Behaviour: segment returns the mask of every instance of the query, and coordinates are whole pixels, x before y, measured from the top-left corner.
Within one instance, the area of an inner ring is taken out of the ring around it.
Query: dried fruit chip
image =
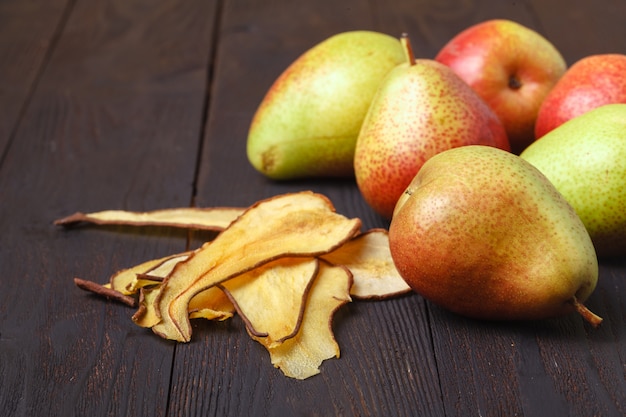
[[[232,317],[234,315],[235,309],[232,303],[222,290],[217,287],[212,287],[199,293],[191,299],[188,310],[190,319],[202,318],[210,320],[215,320],[222,321]],[[132,317],[133,321],[139,326],[147,328],[151,328],[159,323],[160,319],[155,309],[155,301],[161,288],[157,287],[149,288],[144,287],[139,290],[140,295],[139,300],[139,308]]]
[[[188,257],[190,253],[183,253],[181,254],[172,255],[156,259],[147,261],[140,264],[117,272],[111,276],[110,280],[111,288],[123,294],[128,295],[137,293],[138,288],[146,285],[155,284],[154,279],[149,280],[149,282],[141,282],[142,280],[138,276],[154,269],[173,259],[183,259],[180,257]],[[148,280],[145,277],[143,281]]]
[[[227,295],[219,287],[211,287],[197,294],[190,300],[188,310],[190,319],[201,318],[222,321],[232,317],[235,311],[235,307]]]
[[[384,229],[372,229],[355,237],[331,253],[322,255],[322,258],[334,264],[346,266],[353,274],[354,283],[351,289],[351,295],[357,299],[387,298],[407,293],[411,290],[398,272],[393,261],[389,247],[388,231]]]
[[[286,340],[281,344],[270,347],[267,341],[262,338],[251,336],[267,348],[270,354],[272,364],[283,372],[286,376],[298,379],[305,379],[319,373],[320,365],[324,360],[340,356],[340,349],[335,339],[332,329],[332,319],[337,309],[351,300],[349,292],[352,285],[352,277],[347,268],[340,266],[332,266],[321,260],[318,274],[311,288],[306,305],[302,323],[298,334],[292,338]]]
[[[246,324],[248,332],[256,336],[263,337],[270,347],[277,345],[289,338],[295,336],[299,329],[306,301],[310,287],[318,271],[318,260],[314,258],[281,258],[226,281],[220,284],[235,306],[238,312]]]
[[[76,285],[86,290],[133,305],[137,301],[129,295],[139,293],[139,307],[132,318],[137,325],[148,328],[165,338],[189,342],[191,335],[190,319],[201,318],[225,321],[238,311],[244,320],[248,334],[268,349],[272,363],[288,377],[304,379],[319,373],[322,361],[341,355],[332,331],[332,320],[336,309],[355,298],[385,298],[409,292],[409,288],[399,275],[391,258],[386,229],[373,229],[359,235],[360,219],[349,219],[336,213],[330,201],[324,196],[307,191],[273,197],[256,203],[247,209],[231,208],[186,208],[136,212],[112,210],[86,214],[79,213],[54,222],[60,225],[69,225],[79,222],[142,226],[152,225],[221,231],[214,241],[204,244],[200,249],[149,261],[114,274],[109,283],[102,285],[76,278]]]
[[[228,207],[192,208],[178,208],[166,209],[143,212],[137,212],[121,210],[110,210],[88,213],[78,212],[67,217],[55,220],[53,224],[67,226],[83,222],[101,225],[157,226],[163,226],[192,229],[220,231],[225,228],[244,211],[240,208]]]
[[[182,253],[173,255],[168,257],[162,258],[160,263],[156,265],[142,273],[139,273],[140,277],[151,280],[156,281],[162,280],[169,275],[177,263],[186,260],[192,253],[192,251]]]
[[[153,331],[165,338],[188,342],[191,336],[191,329],[187,312],[189,301],[199,292],[275,259],[287,256],[316,256],[334,250],[357,233],[361,225],[360,218],[349,219],[335,212],[331,202],[324,196],[309,191],[277,196],[255,203],[225,229],[211,242],[207,243],[185,261],[178,263],[172,272],[165,280],[156,301],[161,321],[153,327]]]
[[[160,287],[155,287],[151,288],[141,288],[139,292],[139,307],[131,319],[138,325],[145,328],[151,328],[158,323],[160,319],[155,310],[154,307],[155,300],[160,290]]]

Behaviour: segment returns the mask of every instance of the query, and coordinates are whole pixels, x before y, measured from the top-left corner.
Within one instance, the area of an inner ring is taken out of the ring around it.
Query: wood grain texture
[[[262,177],[248,164],[245,151],[249,121],[270,84],[299,54],[337,32],[367,28],[395,35],[407,31],[420,57],[431,57],[459,30],[485,19],[505,16],[535,29],[553,41],[570,63],[586,54],[609,51],[626,53],[626,3],[609,0],[600,7],[592,0],[559,1],[393,0],[388,2],[363,0],[294,2],[286,0],[124,0],[26,1],[4,0],[0,2],[0,155],[0,334],[0,416],[154,415],[159,416],[329,416],[623,416],[626,412],[626,260],[601,262],[600,283],[587,305],[606,320],[599,329],[593,329],[575,315],[538,322],[505,323],[468,320],[445,311],[413,294],[386,301],[354,301],[339,309],[332,323],[342,356],[322,363],[321,374],[304,381],[290,380],[272,366],[266,349],[249,337],[239,317],[219,324],[193,319],[193,338],[187,345],[167,341],[131,323],[132,308],[95,297],[73,286],[73,277],[103,282],[116,270],[202,244],[211,234],[175,231],[166,228],[86,227],[68,230],[51,225],[53,220],[74,212],[110,209],[148,210],[182,206],[244,206],[275,194],[310,189],[328,195],[340,213],[362,218],[364,229],[389,225],[365,205],[352,179],[275,182]]]
[[[626,48],[626,27],[624,23],[625,14],[624,9],[624,2],[620,0],[606,0],[600,6],[592,0],[574,0],[566,4],[553,0],[544,1],[530,0],[530,6],[535,13],[543,34],[549,38],[559,50],[570,65],[583,57],[594,54],[615,53],[625,54]]]
[[[185,206],[191,202],[196,155],[202,123],[206,84],[206,70],[212,44],[212,26],[215,4],[207,2],[77,1],[37,86],[11,148],[1,166],[0,268],[10,282],[0,296],[0,323],[2,415],[165,415],[174,345],[131,323],[132,309],[92,298],[72,285],[73,276],[104,282],[113,271],[186,248],[187,234],[157,229],[148,230],[146,234],[125,228],[76,231],[59,229],[50,223],[56,217],[76,209],[123,208],[142,210],[147,208]]]
[[[34,88],[38,78],[45,66],[50,53],[59,34],[63,27],[65,14],[71,9],[68,0],[5,0],[0,3],[0,62],[4,63],[0,67],[0,158],[5,151],[18,126],[20,119]]]

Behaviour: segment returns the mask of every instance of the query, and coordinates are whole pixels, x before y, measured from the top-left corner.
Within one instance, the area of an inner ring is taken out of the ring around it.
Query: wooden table
[[[431,58],[450,37],[470,24],[494,17],[511,18],[548,36],[570,64],[589,54],[626,51],[626,4],[623,0],[415,1],[318,1],[102,0],[0,0],[0,414],[4,416],[288,416],[292,415],[395,416],[623,416],[626,412],[626,262],[602,262],[598,288],[586,304],[606,321],[595,330],[575,315],[537,322],[495,323],[465,319],[442,310],[414,294],[386,301],[354,301],[338,311],[334,326],[342,357],[324,362],[320,374],[304,381],[289,379],[271,365],[266,349],[249,338],[239,318],[218,324],[195,320],[190,344],[166,341],[131,322],[132,308],[89,295],[74,286],[73,276],[104,282],[111,273],[143,261],[198,246],[205,235],[154,227],[140,230],[127,227],[65,229],[52,225],[53,220],[79,210],[127,209],[137,211],[186,206],[246,206],[259,199],[287,192],[309,189],[328,195],[340,213],[361,218],[366,228],[389,226],[365,205],[352,179],[274,182],[262,177],[246,161],[245,146],[250,118],[271,83],[301,52],[337,32],[367,28],[395,35],[408,31],[418,56]]]

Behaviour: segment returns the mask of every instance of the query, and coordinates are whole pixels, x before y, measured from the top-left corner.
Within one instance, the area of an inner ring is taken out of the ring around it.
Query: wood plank
[[[29,98],[34,84],[50,51],[64,17],[64,13],[68,8],[67,0],[56,0],[52,1],[42,0],[6,0],[0,3],[0,62],[4,63],[0,68],[0,156],[8,145],[12,134],[17,127],[21,113]]]
[[[184,250],[188,234],[156,229],[140,232],[127,228],[64,230],[51,225],[53,219],[74,211],[111,208],[142,209],[188,205],[191,200],[197,147],[201,134],[207,67],[211,53],[215,3],[202,1],[89,1],[77,1],[39,84],[0,171],[0,228],[0,266],[4,287],[0,297],[1,390],[3,415],[28,416],[43,412],[49,415],[165,415],[174,346],[131,322],[131,309],[89,296],[72,285],[73,276],[104,282],[112,272],[149,259]]]
[[[617,53],[626,54],[626,4],[620,0],[609,0],[599,3],[592,0],[575,0],[568,2],[565,7],[560,1],[551,0],[545,1],[530,0],[531,7],[536,11],[538,24],[541,25],[542,31],[556,46],[570,65],[588,55],[610,53]]]

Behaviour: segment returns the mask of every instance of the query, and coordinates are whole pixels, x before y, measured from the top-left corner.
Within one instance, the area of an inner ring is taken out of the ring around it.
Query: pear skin
[[[290,65],[273,84],[260,104],[250,125],[247,143],[247,156],[253,167],[266,176],[278,180],[311,177],[353,177],[353,161],[355,144],[364,117],[381,80],[394,67],[404,61],[404,52],[399,39],[374,31],[351,31],[335,35],[311,48]]]
[[[513,153],[518,154],[534,140],[534,127],[539,109],[546,96],[566,71],[567,63],[555,45],[540,33],[515,21],[504,19],[491,19],[476,24],[465,29],[452,38],[435,56],[435,60],[449,66],[481,96],[500,118],[507,132]]]
[[[529,146],[520,156],[536,167],[546,176],[573,207],[585,225],[592,239],[599,257],[603,258],[622,256],[626,256],[626,103],[603,105],[565,122],[549,132]]]
[[[603,105],[617,103],[626,103],[626,55],[622,54],[609,53],[592,55],[587,56],[574,63],[557,82],[544,99],[540,106],[535,125],[535,137],[539,138],[565,122]]]
[[[468,317],[495,320],[525,320],[549,318],[579,310],[594,327],[602,321],[582,304],[595,289],[598,277],[598,262],[591,240],[583,224],[572,208],[545,176],[517,155],[487,146],[466,146],[445,151],[427,161],[408,187],[398,202],[390,227],[389,237],[392,256],[399,272],[413,290],[442,307]]]
[[[393,69],[384,80],[372,102],[358,138],[354,160],[355,178],[362,196],[375,211],[386,218],[390,219],[397,200],[423,164],[431,157],[442,151],[456,147],[475,144],[487,145],[509,150],[509,142],[504,128],[498,117],[478,95],[458,76],[448,67],[433,60],[419,59],[409,61]]]

